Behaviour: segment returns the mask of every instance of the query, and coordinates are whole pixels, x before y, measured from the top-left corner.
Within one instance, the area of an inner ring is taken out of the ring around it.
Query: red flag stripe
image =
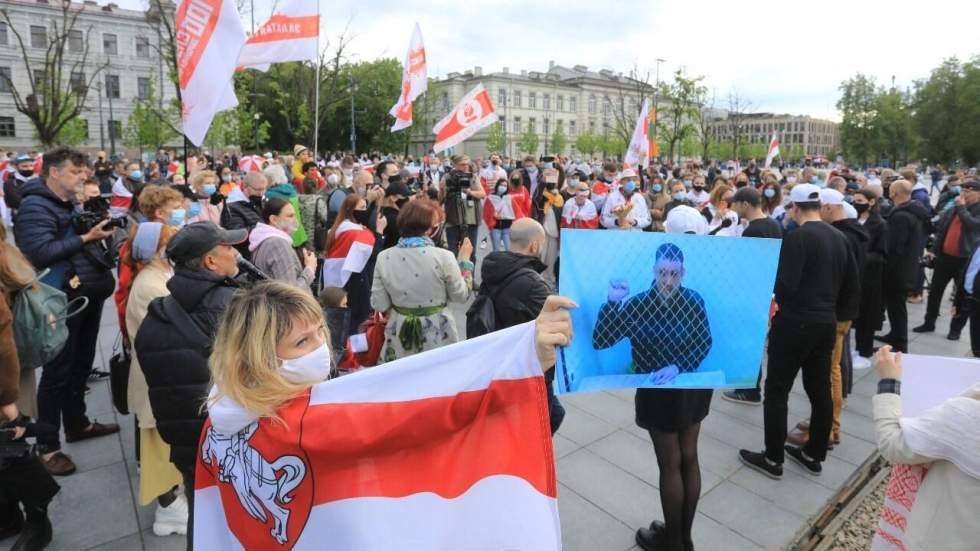
[[[221,10],[222,0],[186,0],[180,4],[176,16],[176,39],[177,59],[180,84],[180,88],[186,88],[191,79],[217,25]]]
[[[296,39],[314,38],[318,35],[319,15],[300,16],[294,17],[282,14],[275,14],[252,36],[248,39],[247,44],[255,44]]]

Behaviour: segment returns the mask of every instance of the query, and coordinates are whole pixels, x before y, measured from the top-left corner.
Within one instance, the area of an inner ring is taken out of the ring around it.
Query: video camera
[[[77,235],[83,235],[89,232],[100,223],[105,220],[109,220],[104,229],[109,230],[113,228],[118,228],[125,229],[128,225],[128,220],[125,216],[117,218],[111,218],[109,214],[108,202],[100,197],[96,197],[85,202],[83,206],[83,211],[74,216],[72,220],[73,229]]]
[[[456,170],[452,170],[448,175],[445,180],[446,191],[447,197],[460,196],[463,192],[471,187],[473,179],[473,175],[470,173]]]

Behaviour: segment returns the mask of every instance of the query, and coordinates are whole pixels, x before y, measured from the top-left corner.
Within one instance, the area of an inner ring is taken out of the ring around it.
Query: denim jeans
[[[453,226],[447,225],[445,228],[447,242],[449,250],[455,255],[458,255],[459,248],[464,238],[468,237],[475,250],[478,245],[477,241],[478,225]],[[473,260],[472,254],[469,260]],[[462,229],[465,228],[465,233]]]
[[[491,241],[492,249],[495,253],[499,250],[506,251],[510,251],[510,228],[504,229],[491,229]]]

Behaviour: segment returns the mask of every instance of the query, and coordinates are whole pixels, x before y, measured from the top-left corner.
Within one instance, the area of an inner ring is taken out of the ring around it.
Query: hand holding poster
[[[571,312],[575,340],[562,351],[556,373],[557,390],[562,393],[617,388],[652,387],[675,388],[744,388],[754,386],[759,372],[780,246],[779,240],[757,239],[728,239],[704,236],[637,232],[563,230],[561,238],[561,294],[574,300],[580,307]]]

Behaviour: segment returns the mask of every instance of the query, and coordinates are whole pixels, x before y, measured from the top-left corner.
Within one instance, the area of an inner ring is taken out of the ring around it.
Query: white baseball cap
[[[821,188],[812,184],[805,183],[803,184],[798,184],[792,188],[790,195],[790,202],[795,203],[810,203],[819,202],[821,198],[820,196]]]
[[[708,233],[708,223],[704,216],[694,208],[686,205],[680,205],[671,209],[666,218],[664,224],[665,232],[678,234],[683,233],[691,233],[699,235],[704,235]]]
[[[628,168],[623,170],[620,174],[620,179],[629,178],[633,178],[637,177],[637,176],[636,172],[632,169]]]
[[[819,199],[822,205],[841,205],[845,204],[844,197],[839,191],[829,188],[819,189]]]

